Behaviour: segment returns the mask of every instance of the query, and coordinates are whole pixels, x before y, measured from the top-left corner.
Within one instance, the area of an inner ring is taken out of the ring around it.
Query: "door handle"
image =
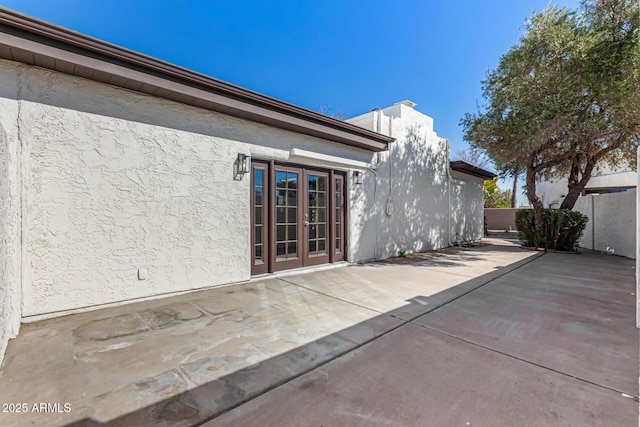
[[[304,226],[307,227],[309,223],[306,219],[304,222]]]

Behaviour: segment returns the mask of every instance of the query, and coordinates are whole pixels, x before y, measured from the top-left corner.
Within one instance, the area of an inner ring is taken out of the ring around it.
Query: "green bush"
[[[579,240],[583,233],[588,221],[588,217],[579,212],[566,209],[544,209],[544,228],[542,232],[536,230],[535,225],[534,211],[530,209],[527,210],[521,210],[516,213],[516,225],[518,229],[519,236],[525,246],[542,247],[549,249],[568,251],[575,251]]]

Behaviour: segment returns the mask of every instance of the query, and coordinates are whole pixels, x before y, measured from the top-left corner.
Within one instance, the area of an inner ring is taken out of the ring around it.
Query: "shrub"
[[[583,233],[588,221],[588,217],[579,212],[566,209],[545,209],[544,214],[544,228],[542,232],[536,230],[535,225],[534,211],[530,209],[526,210],[521,210],[516,213],[516,224],[519,232],[519,236],[525,246],[544,247],[549,249],[569,251],[575,251],[579,240]]]

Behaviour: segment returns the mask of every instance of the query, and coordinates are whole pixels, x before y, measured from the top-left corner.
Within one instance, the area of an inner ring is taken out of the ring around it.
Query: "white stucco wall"
[[[636,190],[636,260],[636,273],[635,271],[636,279],[636,326],[640,328],[640,192]],[[638,164],[640,164],[640,147],[638,147],[637,156]],[[636,188],[640,190],[640,174],[637,178],[637,183]]]
[[[16,200],[2,209],[3,238],[20,239],[5,246],[14,252],[3,255],[3,262],[12,264],[0,283],[17,283],[3,288],[4,307],[14,307],[19,300],[25,320],[54,316],[74,310],[242,281],[250,278],[249,179],[234,180],[234,164],[238,153],[249,153],[254,158],[288,161],[293,148],[374,164],[374,170],[363,170],[364,184],[355,186],[349,179],[349,260],[354,262],[395,256],[399,250],[410,252],[444,247],[456,240],[458,232],[470,241],[482,236],[482,181],[463,174],[456,175],[466,183],[449,194],[447,142],[433,132],[433,120],[402,103],[356,119],[360,125],[375,131],[379,114],[381,132],[398,138],[389,151],[378,154],[75,77],[2,60],[0,66],[7,76],[13,75],[13,92],[4,87],[2,124],[7,136],[2,146],[2,174],[16,177],[0,190],[2,197]],[[3,323],[5,337],[16,333],[16,321]],[[148,270],[147,280],[138,280],[139,268]]]
[[[17,101],[18,97],[18,68],[0,62],[0,112],[0,179],[0,365],[1,367],[8,340],[17,336],[20,324],[21,314],[20,294],[21,278],[20,266],[21,258],[20,221],[21,221],[20,204],[19,147],[17,122],[19,106]]]
[[[371,161],[370,152],[94,82],[32,67],[23,66],[18,84],[22,103],[19,120],[23,153],[24,238],[23,316],[54,315],[62,311],[247,280],[250,276],[249,177],[234,181],[233,165],[239,152],[251,154],[255,158],[287,160],[292,147],[359,161]],[[138,280],[138,268],[148,268],[148,280]],[[16,63],[4,62],[5,67],[18,67]]]
[[[585,187],[586,190],[593,188],[616,187],[635,187],[637,179],[637,172],[627,168],[625,166],[621,166],[620,170],[613,170],[607,166],[603,166],[597,169]],[[537,183],[536,188],[536,192],[541,199],[545,207],[559,208],[566,195],[568,189],[567,178],[556,178],[549,180],[544,180]]]
[[[351,123],[395,137],[397,141],[391,144],[388,152],[379,153],[376,170],[365,172],[363,185],[354,187],[351,211],[356,218],[351,224],[351,240],[354,246],[352,259],[356,261],[387,258],[397,255],[398,251],[415,252],[445,247],[457,241],[478,239],[482,237],[483,223],[483,180],[463,174],[454,174],[463,184],[451,184],[451,210],[449,210],[449,182],[447,172],[447,159],[449,155],[446,141],[433,132],[433,119],[402,103],[383,109],[375,111],[347,120]]]
[[[630,190],[626,192],[606,194],[588,195],[579,198],[573,209],[589,216],[589,222],[581,239],[579,245],[584,248],[605,252],[607,248],[612,248],[615,254],[631,258],[636,258],[637,245],[635,232],[636,228],[636,190]]]
[[[451,174],[455,181],[451,186],[451,228],[452,242],[459,243],[464,243],[464,241],[474,241],[482,238],[484,234],[484,181],[483,179],[452,171]]]

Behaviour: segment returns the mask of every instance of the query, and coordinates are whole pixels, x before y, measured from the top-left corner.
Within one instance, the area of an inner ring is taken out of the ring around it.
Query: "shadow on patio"
[[[542,256],[510,246],[490,246],[407,265],[369,264],[253,282],[160,300],[145,302],[26,325],[20,337],[11,343],[0,381],[0,396],[4,402],[70,402],[73,409],[68,413],[2,415],[3,424],[46,421],[46,425],[189,425],[200,424],[398,328]]]

